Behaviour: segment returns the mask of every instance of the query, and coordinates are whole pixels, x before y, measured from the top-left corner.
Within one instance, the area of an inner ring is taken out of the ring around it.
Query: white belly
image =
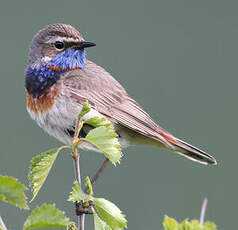
[[[59,96],[55,101],[53,107],[49,110],[43,113],[36,113],[28,109],[27,110],[33,120],[35,120],[38,125],[45,131],[50,135],[53,136],[61,142],[67,145],[72,145],[72,137],[67,134],[67,129],[74,129],[77,118],[82,108],[81,104],[76,104],[79,106],[75,108],[75,102],[70,99],[67,100],[67,97],[59,95]],[[118,138],[122,148],[123,147],[127,147],[129,145],[129,141],[126,137],[124,133]],[[85,115],[83,119],[86,120],[93,117],[98,116],[102,116],[100,113],[93,109]],[[89,143],[83,142],[79,147],[84,149],[96,151],[101,152]],[[116,125],[115,128],[118,133],[120,131],[119,126]]]

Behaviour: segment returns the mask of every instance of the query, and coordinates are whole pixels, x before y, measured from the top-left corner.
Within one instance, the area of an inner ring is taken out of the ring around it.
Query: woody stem
[[[80,129],[81,123],[81,122],[82,121],[78,120],[76,125],[75,132],[73,139],[73,146],[72,157],[74,161],[75,175],[75,177],[79,185],[80,188],[81,186],[81,182],[80,165],[80,159],[79,161],[80,155],[78,151],[78,146],[79,142],[78,137]],[[84,230],[85,216],[84,214],[78,216],[78,229],[80,230]],[[77,210],[77,202],[75,205]]]
[[[206,209],[208,200],[209,199],[205,198],[202,205],[200,217],[200,225],[202,226],[204,223]]]
[[[81,183],[80,166],[80,159],[79,161],[80,155],[78,151],[78,144],[79,146],[81,139],[80,141],[78,137],[79,133],[81,127],[82,129],[82,124],[80,120],[78,120],[78,121],[76,124],[75,131],[73,139],[73,146],[72,157],[74,161],[75,175],[75,177],[79,185],[79,187],[81,187]],[[101,175],[106,166],[110,163],[109,159],[106,158],[101,166],[97,171],[95,175],[91,181],[92,186],[94,185],[97,180]],[[85,215],[84,213],[80,213],[82,214],[78,215],[78,229],[80,230],[84,230],[85,222]],[[76,212],[78,208],[78,203],[76,203]],[[84,192],[87,193],[87,191]]]
[[[75,176],[78,183],[81,188],[81,184],[80,167],[79,154],[76,148],[75,151],[72,155],[73,161],[74,159],[75,172]],[[80,230],[84,230],[84,223],[85,215],[83,214],[78,216],[78,229]],[[76,207],[77,209],[77,205],[76,203]]]

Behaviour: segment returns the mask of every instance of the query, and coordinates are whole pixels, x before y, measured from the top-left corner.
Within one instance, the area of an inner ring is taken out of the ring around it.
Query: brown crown
[[[51,36],[59,36],[63,37],[72,38],[77,40],[77,39],[81,40],[82,38],[82,37],[79,31],[76,30],[73,26],[65,24],[52,24],[50,25],[49,25],[44,28],[37,33],[34,39],[38,42],[42,42],[46,37]]]

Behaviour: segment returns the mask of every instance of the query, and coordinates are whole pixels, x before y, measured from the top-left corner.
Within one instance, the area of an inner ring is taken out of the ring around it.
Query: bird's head
[[[64,24],[53,24],[47,26],[38,32],[34,37],[30,45],[30,48],[28,60],[28,65],[32,67],[43,66],[47,66],[50,68],[57,70],[70,70],[76,68],[84,68],[85,62],[85,48],[95,46],[95,43],[85,41],[81,35],[80,32],[70,25]]]
[[[57,82],[61,75],[68,71],[76,69],[83,69],[85,66],[86,55],[85,52],[85,48],[95,46],[95,43],[85,41],[81,35],[80,32],[70,25],[62,24],[53,24],[47,26],[38,32],[34,37],[30,45],[30,48],[28,60],[28,64],[25,75],[25,84],[27,91],[35,97],[39,97],[48,89]]]

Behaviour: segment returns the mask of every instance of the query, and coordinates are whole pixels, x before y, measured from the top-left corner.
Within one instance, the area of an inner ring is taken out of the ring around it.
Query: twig
[[[75,172],[75,176],[78,183],[81,188],[81,180],[80,169],[79,154],[77,149],[75,149],[73,155],[72,153],[73,160],[74,158]],[[78,229],[80,230],[84,230],[84,220],[85,216],[83,215],[79,215],[78,218]]]
[[[79,185],[79,187],[81,187],[81,183],[80,166],[80,162],[79,160],[80,156],[78,150],[79,141],[78,137],[80,129],[80,128],[82,124],[80,120],[80,118],[77,122],[75,129],[75,131],[73,139],[73,148],[72,157],[74,161],[75,175],[75,177]],[[78,218],[78,229],[80,230],[84,230],[84,220],[85,216],[83,215],[79,215]],[[77,204],[76,207],[77,209]]]
[[[80,220],[80,225],[81,229],[79,230],[84,230],[85,222],[85,214],[83,214],[79,216]]]
[[[7,229],[0,215],[0,226],[1,226],[3,230],[7,230]]]
[[[75,131],[73,139],[73,146],[72,157],[74,161],[75,175],[75,177],[79,185],[79,187],[81,187],[81,183],[80,166],[80,160],[79,162],[80,155],[78,151],[78,145],[79,145],[81,141],[78,137],[80,130],[81,127],[82,129],[82,124],[83,124],[79,119],[77,122],[75,127]],[[109,159],[105,159],[105,160],[101,166],[96,173],[91,182],[92,186],[94,185],[96,181],[101,175],[106,166],[110,163]],[[80,230],[84,230],[85,222],[85,214],[83,213],[78,216],[78,229]],[[77,211],[78,206],[77,202],[75,205]]]
[[[200,221],[200,222],[201,227],[204,223],[205,214],[208,200],[206,197],[203,201],[202,208],[201,207]]]
[[[110,162],[107,158],[106,158],[102,165],[101,166],[96,173],[91,182],[92,186],[94,185],[96,181],[100,176],[105,168]],[[80,230],[84,230],[85,220],[85,215],[84,213],[78,216],[78,227]],[[85,191],[83,192],[87,193],[89,192],[85,189]],[[76,205],[76,210],[77,208],[77,203]]]
[[[75,172],[75,176],[78,183],[81,188],[81,182],[80,169],[79,154],[75,148],[76,153],[75,151],[72,155],[73,160],[74,158]],[[78,229],[80,230],[84,230],[84,220],[85,216],[83,215],[79,215],[78,218]]]
[[[75,176],[76,179],[79,185],[80,186],[81,186],[81,182],[80,167],[79,158],[79,154],[77,150],[78,149],[75,149],[73,154],[72,155],[73,160],[74,160]]]

